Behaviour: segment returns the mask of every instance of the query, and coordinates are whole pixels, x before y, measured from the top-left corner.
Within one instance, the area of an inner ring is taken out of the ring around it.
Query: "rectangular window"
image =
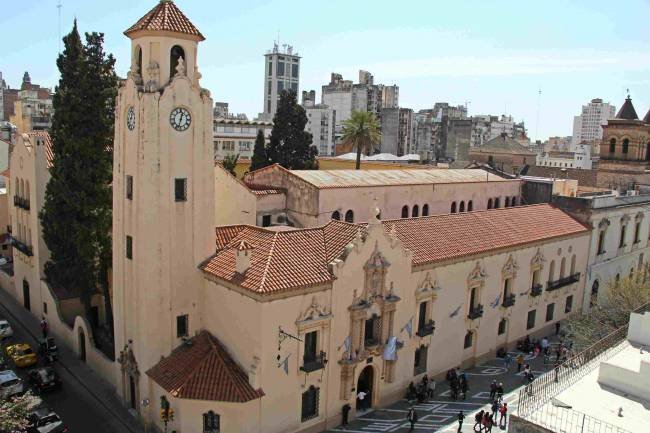
[[[554,308],[555,304],[553,303],[549,304],[548,303],[546,310],[546,321],[548,322],[553,320],[554,312]]]
[[[317,331],[313,331],[305,334],[304,343],[304,351],[303,360],[305,364],[314,362],[316,361],[317,341]]]
[[[187,179],[183,178],[176,178],[174,183],[175,187],[175,201],[178,202],[187,201]]]
[[[272,62],[269,62],[268,65],[268,73],[269,77],[273,75],[273,73]]]
[[[263,215],[262,218],[262,227],[269,227],[271,224],[271,215]]]
[[[312,385],[309,389],[302,394],[302,406],[301,421],[304,422],[310,419],[312,419],[318,416],[319,398],[319,388],[317,388]]]
[[[298,90],[298,84],[297,82],[293,82],[292,84],[291,82],[291,89],[295,91],[296,93]]]
[[[619,248],[621,248],[625,246],[625,240],[626,230],[626,226],[622,224],[621,228],[619,244]]]
[[[281,77],[285,75],[285,63],[281,61],[278,61],[277,64],[277,69],[276,67],[277,73],[275,74],[279,77]]]
[[[214,411],[210,411],[203,414],[203,433],[220,433],[220,415],[213,412]]]
[[[599,232],[597,254],[600,255],[604,254],[604,246],[605,232],[604,230]]]
[[[639,243],[640,241],[640,236],[641,222],[636,222],[635,226],[634,243],[635,244]]]
[[[126,258],[128,259],[132,259],[132,237],[127,235],[126,238]]]
[[[375,335],[375,328],[378,320],[377,316],[373,315],[370,319],[365,320],[365,336],[364,342],[366,347],[372,346],[376,346],[379,342]]]
[[[299,68],[298,64],[292,64],[292,78],[298,78],[299,72]]]
[[[132,200],[133,196],[133,177],[127,174],[126,179],[126,195],[127,199]]]
[[[47,314],[47,303],[45,302],[43,302],[43,313],[46,314]]]
[[[277,84],[277,91],[279,95],[284,89],[284,82],[282,81],[278,81]]]
[[[188,336],[188,315],[179,315],[181,316],[177,316],[176,320],[177,334],[177,338],[186,337]]]
[[[528,312],[527,321],[527,330],[529,330],[535,327],[536,314],[536,310],[532,310]]]
[[[428,356],[427,346],[422,345],[415,350],[414,363],[414,375],[417,375],[426,372],[427,366],[427,354]]]
[[[426,323],[426,318],[427,302],[421,302],[419,305],[418,326],[418,332],[420,332],[424,330]]]
[[[565,304],[565,313],[569,313],[572,311],[572,307],[573,295],[568,295],[570,296],[567,296]]]

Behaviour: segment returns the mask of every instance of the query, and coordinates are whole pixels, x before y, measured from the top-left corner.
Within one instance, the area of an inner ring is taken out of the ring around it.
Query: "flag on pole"
[[[286,375],[288,375],[288,370],[289,368],[288,361],[291,354],[288,354],[286,358],[278,364],[278,367],[282,367]]]
[[[412,325],[413,317],[411,317],[404,327],[403,326],[402,331],[406,330],[407,334],[408,333],[410,339],[412,336]]]

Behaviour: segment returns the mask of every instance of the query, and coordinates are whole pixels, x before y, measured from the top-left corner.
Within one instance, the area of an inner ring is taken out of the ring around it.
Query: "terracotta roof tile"
[[[616,115],[615,119],[634,120],[638,120],[638,116],[632,103],[629,94],[624,103]]]
[[[333,276],[329,270],[329,263],[334,259],[340,257],[346,246],[358,235],[365,235],[366,225],[332,221],[321,227],[279,232],[251,226],[226,226],[216,228],[217,253],[201,266],[204,272],[259,294],[267,294],[332,282]],[[587,233],[588,229],[564,212],[548,204],[536,205],[406,219],[381,221],[385,232],[389,234],[393,231],[405,248],[413,252],[413,264],[418,265],[436,262],[514,247],[561,236]],[[250,267],[244,274],[236,273],[235,250],[242,241],[255,245]]]
[[[265,393],[260,389],[256,390],[250,385],[246,374],[235,362],[216,338],[208,332],[204,330],[188,341],[188,343],[178,348],[168,357],[162,359],[146,373],[150,378],[175,397],[179,398],[242,403],[262,397]]]
[[[178,7],[170,0],[162,0],[136,23],[123,33],[127,36],[133,32],[145,30],[152,31],[168,31],[195,36],[201,40],[205,39],[198,29],[194,26]]]

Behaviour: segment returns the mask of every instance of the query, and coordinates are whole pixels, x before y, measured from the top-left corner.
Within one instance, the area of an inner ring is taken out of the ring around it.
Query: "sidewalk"
[[[62,343],[62,339],[53,334],[57,342],[59,357],[56,366],[63,369],[77,381],[79,385],[93,397],[98,405],[119,424],[124,432],[141,433],[144,429],[139,422],[121,403],[111,386],[78,358],[75,352]],[[28,336],[33,347],[37,347],[37,342],[40,337],[40,321],[24,308],[4,290],[0,288],[0,313],[4,314],[14,328],[20,327]]]

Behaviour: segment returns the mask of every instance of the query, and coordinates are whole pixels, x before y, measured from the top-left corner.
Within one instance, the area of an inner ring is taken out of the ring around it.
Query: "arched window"
[[[220,433],[220,415],[212,411],[203,414],[203,433]]]
[[[505,206],[506,208],[509,207],[510,203],[510,198],[508,197],[506,197],[505,200],[504,208]]]
[[[511,206],[516,206],[517,200],[516,196],[513,196],[511,200]]]
[[[570,270],[570,275],[574,275],[576,272],[575,273],[576,263],[576,255],[574,254],[571,259]]]
[[[627,138],[623,140],[622,149],[622,153],[627,154],[629,150],[629,138],[628,140]]]
[[[412,217],[418,217],[419,215],[419,207],[418,205],[414,205],[412,209]]]
[[[561,260],[560,271],[559,279],[560,277],[560,279],[564,278],[566,269],[566,259],[564,256]]]
[[[550,282],[554,281],[555,262],[556,261],[552,260],[549,266],[549,272],[548,281]]]
[[[463,201],[461,201],[459,207],[459,212],[461,212],[461,213],[465,211],[465,202]]]
[[[331,216],[331,219],[335,220],[340,221],[341,217],[340,212],[338,211],[334,211]]]
[[[488,201],[487,205],[487,209],[492,209],[493,203],[492,198],[489,198]]]
[[[141,48],[138,44],[135,49],[134,58],[135,63],[136,67],[136,73],[142,77],[142,50]]]
[[[402,209],[401,217],[404,218],[408,218],[409,216],[409,207],[406,205],[404,205]]]
[[[471,200],[469,200],[467,204],[467,211],[470,212],[473,210],[473,201]]]
[[[348,210],[345,215],[345,221],[349,223],[353,223],[354,221],[354,215],[352,210]]]
[[[183,58],[184,63],[186,59],[183,48],[179,45],[175,45],[171,48],[170,55],[170,80],[175,76],[177,72],[176,68],[177,68],[179,62],[179,58]]]
[[[422,216],[428,216],[429,214],[429,208],[428,204],[424,204],[422,210]]]
[[[452,201],[451,208],[451,213],[456,213],[456,205],[457,207],[455,200],[453,203]]]
[[[495,197],[494,204],[494,208],[496,209],[500,207],[500,199],[498,196],[496,199]]]
[[[614,138],[613,137],[610,141],[609,146],[609,152],[610,154],[614,154],[615,153],[616,145],[616,139]]]
[[[464,338],[464,348],[466,349],[472,347],[473,343],[473,332],[469,330],[468,330]]]

